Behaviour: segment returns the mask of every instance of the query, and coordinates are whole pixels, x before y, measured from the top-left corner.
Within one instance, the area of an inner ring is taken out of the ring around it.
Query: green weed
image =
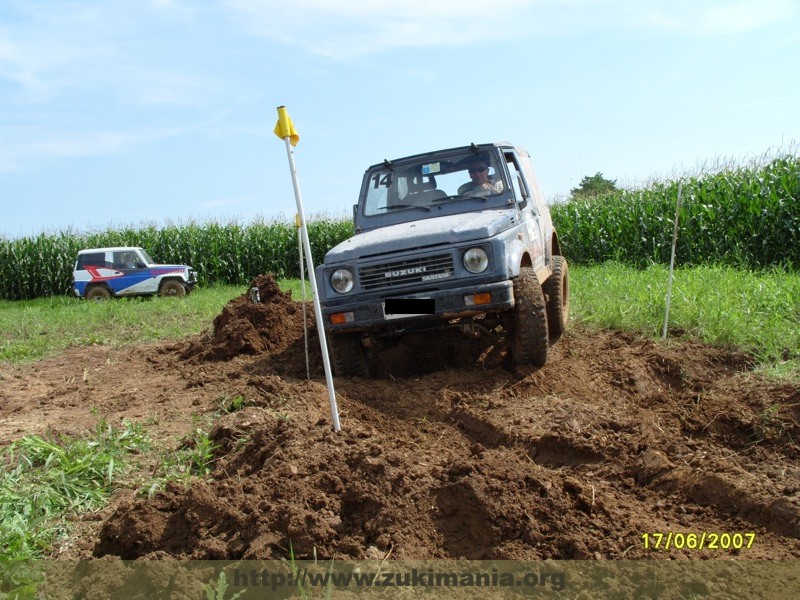
[[[142,428],[125,421],[119,429],[101,421],[90,437],[57,436],[53,437],[27,436],[13,443],[4,450],[0,475],[0,559],[20,559],[35,558],[44,555],[54,542],[69,532],[68,516],[94,510],[104,505],[116,482],[128,471],[127,455],[148,449],[150,442]]]
[[[241,591],[234,594],[229,598],[226,596],[228,587],[227,577],[224,571],[220,571],[216,582],[203,585],[207,600],[235,600],[244,594],[246,590]]]

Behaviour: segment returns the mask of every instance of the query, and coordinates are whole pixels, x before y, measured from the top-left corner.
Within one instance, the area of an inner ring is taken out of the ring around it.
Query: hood
[[[492,237],[514,225],[517,221],[515,209],[492,210],[444,216],[397,224],[358,234],[336,246],[327,253],[324,260],[325,264],[344,262],[379,254],[408,250],[445,243],[455,244]]]
[[[177,272],[177,271],[181,271],[187,269],[191,269],[191,267],[184,265],[159,264],[152,264],[147,267],[150,269],[156,269],[161,271],[166,270]]]

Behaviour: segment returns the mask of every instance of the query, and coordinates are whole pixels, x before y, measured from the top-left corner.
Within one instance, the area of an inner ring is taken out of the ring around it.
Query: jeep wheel
[[[86,300],[95,301],[99,301],[106,300],[111,298],[111,294],[109,290],[106,286],[102,285],[94,285],[87,290],[85,294]]]
[[[555,341],[562,335],[566,328],[569,314],[569,289],[568,266],[566,259],[562,256],[553,256],[552,274],[542,287],[546,298],[547,316],[550,340]]]
[[[159,291],[159,295],[163,297],[182,297],[186,295],[186,289],[180,281],[170,280],[162,284]]]
[[[360,334],[329,334],[329,345],[331,352],[333,365],[336,375],[340,377],[345,376],[356,376],[365,378],[369,378],[369,372],[368,365],[365,353],[361,343]]]
[[[513,330],[511,332],[511,351],[515,364],[530,364],[540,367],[546,363],[548,355],[548,326],[546,305],[542,289],[532,267],[521,267],[519,276],[514,283],[514,295],[515,301]]]

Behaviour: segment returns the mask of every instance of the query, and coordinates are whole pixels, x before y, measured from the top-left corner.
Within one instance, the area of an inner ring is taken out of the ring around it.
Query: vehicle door
[[[122,276],[110,280],[109,284],[117,295],[129,295],[151,293],[155,292],[155,280],[151,275],[150,270],[135,250],[124,250],[112,252],[112,267],[117,271],[121,272]]]
[[[534,193],[525,176],[521,166],[520,159],[514,150],[505,150],[504,155],[511,184],[514,190],[522,228],[523,240],[530,253],[535,270],[544,265],[546,260],[543,241],[544,237],[543,225],[539,209],[534,197]]]

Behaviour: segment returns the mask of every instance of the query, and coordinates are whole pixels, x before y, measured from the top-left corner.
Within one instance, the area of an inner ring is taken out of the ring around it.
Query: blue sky
[[[278,105],[286,105],[302,139],[294,152],[307,215],[349,216],[365,169],[378,161],[435,149],[502,139],[527,147],[533,157],[540,185],[548,200],[562,198],[586,176],[599,172],[625,186],[696,171],[701,165],[727,161],[745,162],[781,147],[795,152],[800,133],[800,3],[796,0],[408,0],[357,0],[59,1],[3,0],[0,8],[0,236],[14,237],[67,229],[84,231],[124,225],[291,218],[296,208],[284,144],[272,133]]]

